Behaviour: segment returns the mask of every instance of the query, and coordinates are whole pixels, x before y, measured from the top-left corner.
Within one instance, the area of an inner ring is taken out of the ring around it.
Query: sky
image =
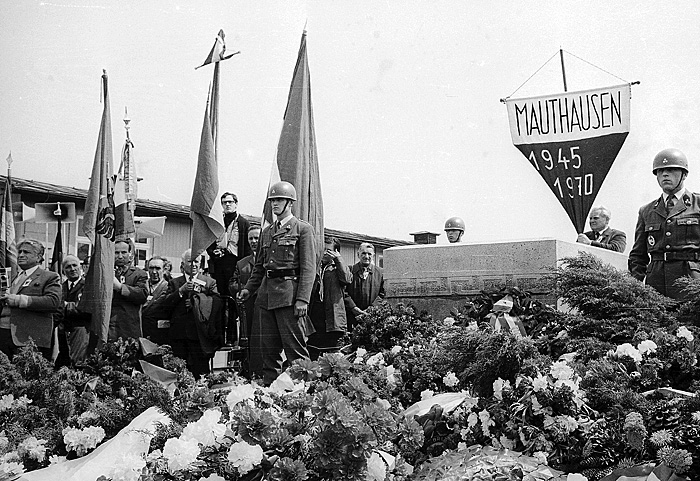
[[[196,68],[206,57],[220,28],[225,31],[227,50],[242,52],[221,65],[219,136],[219,175],[221,190],[237,192],[242,214],[261,215],[302,33],[305,28],[326,227],[407,241],[413,231],[442,232],[445,219],[458,215],[466,221],[465,243],[547,238],[575,241],[577,233],[563,208],[530,163],[512,144],[505,105],[499,100],[564,92],[558,51],[563,48],[569,92],[638,81],[632,88],[630,132],[593,205],[604,205],[612,211],[611,226],[626,232],[631,247],[639,207],[661,195],[650,165],[656,152],[669,147],[681,149],[690,160],[688,189],[700,191],[700,96],[696,82],[700,74],[700,2],[692,1],[467,1],[222,1],[0,0],[0,158],[12,153],[13,176],[87,189],[101,117],[100,82],[103,68],[108,72],[115,160],[124,141],[124,109],[128,107],[141,198],[190,205],[205,106],[213,67]],[[448,243],[443,232],[437,243]]]

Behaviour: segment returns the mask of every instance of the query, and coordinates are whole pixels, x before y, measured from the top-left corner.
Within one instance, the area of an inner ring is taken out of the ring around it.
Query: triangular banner
[[[540,174],[566,211],[579,234],[585,230],[587,217],[603,182],[629,133],[630,125],[630,84],[546,96],[506,100],[513,143],[523,154]]]

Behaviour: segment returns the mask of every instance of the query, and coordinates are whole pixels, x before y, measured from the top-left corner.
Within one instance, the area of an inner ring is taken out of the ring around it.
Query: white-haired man
[[[589,223],[591,230],[578,235],[577,242],[593,246],[618,252],[623,252],[626,247],[626,234],[622,231],[610,228],[609,225],[611,214],[610,210],[603,206],[592,208],[589,218]]]

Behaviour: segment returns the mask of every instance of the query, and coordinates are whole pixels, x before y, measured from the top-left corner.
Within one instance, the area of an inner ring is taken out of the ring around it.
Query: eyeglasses
[[[222,204],[236,204],[236,202],[234,201],[222,201]]]

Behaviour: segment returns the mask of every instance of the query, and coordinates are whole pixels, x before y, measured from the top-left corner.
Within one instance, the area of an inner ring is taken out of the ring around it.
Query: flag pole
[[[564,92],[567,92],[567,85],[565,67],[563,53],[563,49],[560,48],[559,52],[560,54],[560,58],[562,71],[564,90]]]

